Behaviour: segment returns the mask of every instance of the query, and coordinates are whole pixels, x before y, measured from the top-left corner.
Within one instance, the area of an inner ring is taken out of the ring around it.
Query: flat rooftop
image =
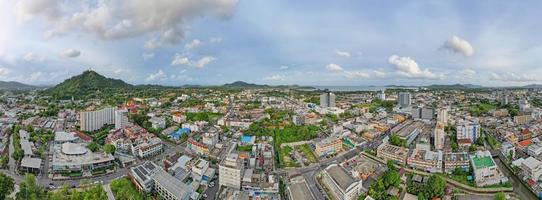
[[[311,192],[306,183],[304,177],[300,176],[295,178],[289,186],[288,188],[289,194],[290,192],[291,199],[300,200],[313,200],[313,198],[311,194]]]
[[[480,169],[494,166],[495,164],[493,160],[490,156],[481,156],[479,157],[472,157],[473,162],[476,169]]]
[[[355,182],[356,182],[353,177],[352,177],[343,169],[337,165],[334,165],[327,168],[326,169],[326,170],[328,173],[333,179],[343,190],[347,190],[347,188]]]

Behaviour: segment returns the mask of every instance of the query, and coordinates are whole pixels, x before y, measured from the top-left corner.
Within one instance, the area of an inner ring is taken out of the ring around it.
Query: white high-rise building
[[[93,131],[98,130],[107,124],[114,124],[115,122],[115,108],[109,107],[107,107],[100,110],[94,111],[85,111],[80,113],[80,130],[83,131]]]
[[[381,90],[379,97],[379,99],[384,100],[386,100],[385,90],[383,90],[385,89]]]
[[[328,91],[327,91],[320,95],[320,107],[325,108],[330,107],[334,107],[336,106],[335,101],[335,94],[332,93]]]
[[[115,129],[121,129],[128,125],[129,121],[128,120],[128,110],[124,109],[120,110],[116,110],[115,113]]]
[[[477,139],[477,138],[480,134],[480,125],[477,120],[472,121],[464,120],[460,120],[456,123],[457,135],[458,144],[459,142],[461,146],[462,145],[460,141],[461,140],[468,139],[470,143],[475,143]],[[464,143],[465,146],[469,143]]]
[[[407,92],[400,92],[398,96],[399,96],[398,101],[399,106],[402,108],[406,108],[410,106],[411,104],[411,94]]]

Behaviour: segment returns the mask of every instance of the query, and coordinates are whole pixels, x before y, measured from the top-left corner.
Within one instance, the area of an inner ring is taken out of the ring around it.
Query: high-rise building
[[[456,123],[457,136],[457,140],[460,146],[467,146],[471,144],[476,142],[477,138],[480,133],[480,125],[477,120],[471,121],[465,120],[461,120]]]
[[[226,158],[219,164],[219,185],[232,188],[237,190],[241,189],[241,180],[244,173],[244,168],[242,164],[238,154],[233,152],[235,145],[233,145],[230,149],[228,154]]]
[[[398,103],[401,108],[406,108],[410,106],[411,104],[411,94],[407,92],[400,92],[399,94]]]
[[[447,108],[439,108],[437,112],[437,122],[440,122],[444,124],[445,126],[448,122],[448,112]]]
[[[115,122],[115,109],[111,107],[107,107],[100,110],[94,111],[85,111],[80,113],[80,130],[83,131],[93,131],[98,130],[107,124],[114,124]]]
[[[381,91],[379,95],[379,99],[384,100],[386,100],[385,90],[384,89],[382,90]]]
[[[433,136],[435,149],[437,150],[441,150],[444,148],[445,138],[444,124],[438,121],[434,130],[434,134]]]
[[[530,106],[529,102],[525,99],[523,99],[519,101],[519,111],[522,112],[528,112],[530,110]]]
[[[320,95],[320,106],[324,108],[330,107],[334,107],[336,106],[335,101],[335,94],[332,93],[326,90],[323,94]]]
[[[128,110],[124,109],[120,110],[116,110],[115,113],[115,129],[121,129],[128,125],[129,121],[128,120]]]
[[[503,94],[501,97],[501,105],[507,105],[509,102],[509,96],[507,94]]]

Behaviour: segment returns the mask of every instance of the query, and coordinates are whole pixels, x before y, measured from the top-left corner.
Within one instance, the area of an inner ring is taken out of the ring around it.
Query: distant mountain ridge
[[[37,86],[35,86],[22,83],[14,81],[0,81],[0,89],[7,90],[28,90],[40,88]]]

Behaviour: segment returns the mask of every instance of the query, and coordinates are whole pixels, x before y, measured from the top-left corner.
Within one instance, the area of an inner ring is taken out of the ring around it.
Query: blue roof
[[[244,134],[241,138],[241,142],[244,143],[249,143],[253,142],[255,136],[245,135]]]
[[[176,140],[180,139],[183,134],[187,134],[190,133],[190,129],[188,128],[179,128],[178,130],[170,134],[169,137]]]

